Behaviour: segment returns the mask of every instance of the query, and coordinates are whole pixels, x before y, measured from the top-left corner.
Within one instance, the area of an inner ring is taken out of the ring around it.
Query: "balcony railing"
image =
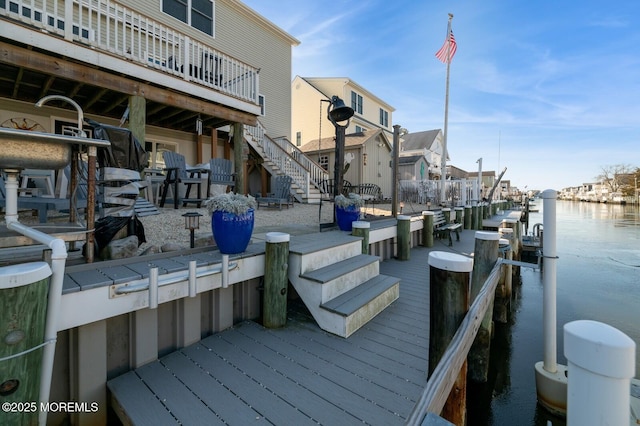
[[[66,39],[160,71],[194,82],[239,99],[257,104],[259,89],[258,69],[246,64],[191,38],[186,35],[116,2],[108,0],[6,0],[0,2],[0,15],[58,35]]]

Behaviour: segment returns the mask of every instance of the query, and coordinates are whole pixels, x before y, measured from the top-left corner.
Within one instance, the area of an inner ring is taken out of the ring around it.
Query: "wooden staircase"
[[[291,241],[289,260],[289,280],[322,330],[347,338],[383,310],[399,297],[399,279],[379,274],[379,257],[361,254],[361,238],[352,236],[340,231],[322,233],[322,238],[318,238],[318,234],[310,234],[297,237]]]

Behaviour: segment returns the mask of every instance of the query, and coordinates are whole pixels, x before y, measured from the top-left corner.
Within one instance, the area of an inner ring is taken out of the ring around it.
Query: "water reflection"
[[[640,304],[640,218],[637,207],[607,204],[569,202],[559,201],[557,205],[557,249],[559,258],[557,276],[557,332],[558,363],[567,365],[563,350],[563,325],[577,319],[589,319],[603,322],[619,329],[630,337],[640,346],[640,327],[636,313]],[[522,268],[522,285],[514,285],[514,297],[512,313],[508,324],[496,324],[491,350],[491,360],[489,380],[486,384],[470,386],[468,396],[468,425],[525,425],[546,426],[549,420],[553,426],[565,426],[565,421],[551,415],[536,404],[534,364],[542,359],[542,272]],[[531,213],[530,223],[542,222],[542,201],[538,201],[541,212]],[[636,372],[640,374],[640,357],[636,352]]]

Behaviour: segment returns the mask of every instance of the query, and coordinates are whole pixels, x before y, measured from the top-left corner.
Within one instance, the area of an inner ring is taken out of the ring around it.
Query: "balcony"
[[[109,0],[2,0],[0,4],[0,48],[4,54],[0,60],[0,96],[31,102],[46,94],[62,94],[76,99],[87,112],[119,118],[124,113],[130,94],[142,94],[147,101],[147,124],[183,130],[193,131],[194,117],[200,114],[205,126],[215,127],[234,121],[255,126],[255,116],[259,114],[259,69],[251,66],[125,6]]]

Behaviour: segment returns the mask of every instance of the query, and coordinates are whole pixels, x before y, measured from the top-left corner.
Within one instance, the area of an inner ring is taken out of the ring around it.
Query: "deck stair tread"
[[[303,278],[321,283],[326,283],[336,279],[348,273],[377,262],[379,261],[379,258],[375,256],[361,254],[335,263],[303,274],[300,276]]]
[[[319,251],[336,247],[349,243],[361,241],[362,237],[355,237],[344,232],[340,231],[331,231],[322,234],[322,238],[318,238],[317,234],[310,234],[295,236],[291,238],[290,247],[290,253],[293,253],[303,255],[313,253]]]
[[[321,307],[335,313],[343,316],[347,316],[351,315],[364,306],[382,294],[395,285],[399,283],[399,279],[395,277],[383,275],[379,275],[346,292],[321,305]]]

